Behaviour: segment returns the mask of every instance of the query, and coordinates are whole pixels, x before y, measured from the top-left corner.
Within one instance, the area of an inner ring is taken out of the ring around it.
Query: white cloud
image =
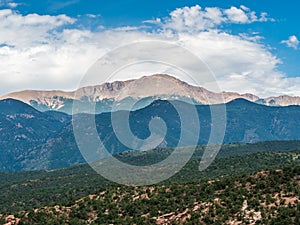
[[[178,31],[189,31],[193,32],[215,28],[223,23],[235,23],[244,24],[256,22],[263,22],[272,21],[274,20],[268,17],[268,13],[262,12],[259,18],[256,13],[245,6],[242,6],[239,8],[233,6],[228,9],[224,9],[216,7],[207,7],[203,9],[201,6],[197,5],[196,6],[179,8],[175,10],[170,13],[170,17],[164,21],[165,27],[171,29]]]
[[[11,0],[0,0],[0,6],[4,6],[10,8],[15,8],[21,4],[17,3],[16,3]]]
[[[244,40],[245,40],[253,42],[258,42],[264,39],[264,37],[259,35],[259,33],[255,33],[255,32],[251,34],[244,33],[240,33],[239,36]]]
[[[267,22],[268,21],[275,22],[275,19],[271,18],[269,18],[267,13],[266,12],[262,12],[260,15],[260,19],[259,17],[258,22]]]
[[[284,40],[280,42],[283,44],[285,44],[289,47],[296,49],[298,49],[299,45],[299,41],[297,37],[294,35],[291,36],[287,39],[289,40]]]
[[[94,19],[101,16],[100,14],[87,14],[85,15],[89,18]]]
[[[245,6],[241,5],[240,8],[235,7],[233,6],[229,9],[224,10],[224,14],[228,17],[229,22],[233,23],[237,23],[244,24],[256,22],[265,22],[269,21],[273,22],[276,21],[272,18],[269,18],[267,13],[265,12],[261,12],[259,17],[257,16],[255,11],[251,11],[250,9]]]
[[[249,23],[249,19],[244,10],[236,8],[237,7],[231,7],[231,8],[224,11],[227,16],[228,16],[229,20],[235,23]]]
[[[16,8],[19,4],[13,2],[9,2],[11,3],[8,3],[8,6],[11,8]]]
[[[30,47],[37,44],[38,45],[41,43],[47,43],[51,37],[51,32],[57,28],[65,25],[74,23],[76,20],[65,15],[52,16],[46,15],[29,14],[24,16],[10,9],[6,9],[4,10],[0,10],[0,43],[11,45],[17,47]]]
[[[179,8],[170,13],[170,18],[167,18],[165,22],[165,28],[169,28],[173,29],[177,31],[194,31],[205,30],[211,28],[213,28],[222,23],[225,19],[222,14],[221,10],[218,8],[208,8],[202,9],[199,5],[195,5],[197,6],[189,7]]]
[[[286,94],[300,94],[300,92],[296,89],[292,92],[286,89],[291,85],[291,80],[289,78],[285,78],[284,74],[277,71],[277,66],[282,62],[274,56],[261,44],[251,41],[246,40],[241,37],[221,32],[209,31],[211,32],[201,32],[196,35],[187,34],[187,33],[179,35],[179,42],[183,44],[185,47],[194,52],[209,65],[216,77],[220,88],[226,91],[236,91],[242,93],[248,92],[263,96]],[[213,85],[206,83],[208,84],[203,85],[211,90],[215,89]],[[300,85],[300,79],[298,82]]]
[[[240,8],[245,11],[250,11],[250,8],[247,7],[243,5],[241,5]]]
[[[155,19],[142,21],[142,23],[151,24],[161,24],[161,19],[159,18],[157,18]]]
[[[8,6],[11,8],[15,8],[19,5],[17,3],[11,2],[7,4],[9,5]]]
[[[170,17],[155,20],[155,29],[158,25],[161,29],[151,31],[134,27],[129,27],[113,29],[103,29],[96,31],[81,29],[75,27],[69,28],[65,26],[75,23],[75,19],[64,15],[52,16],[32,14],[24,15],[12,10],[0,10],[0,86],[1,94],[24,89],[58,89],[71,90],[76,88],[80,80],[87,70],[96,60],[109,51],[123,45],[134,42],[148,40],[157,40],[168,41],[184,47],[200,57],[214,72],[222,90],[231,91],[237,91],[242,93],[249,92],[263,96],[286,94],[300,95],[299,87],[300,82],[298,78],[286,78],[283,73],[278,72],[277,67],[281,62],[263,45],[256,41],[262,37],[243,34],[239,36],[216,30],[224,23],[233,23],[221,8],[207,8],[203,9],[199,6],[177,9],[170,13]],[[134,68],[126,73],[129,79],[156,72],[169,72],[168,68],[156,66],[145,65]],[[248,21],[254,21],[254,17],[248,9],[241,7],[248,17]],[[189,59],[182,59],[192,70],[195,65],[189,65]],[[202,85],[209,89],[214,89],[209,82]],[[176,55],[170,55],[166,52],[169,57],[179,57]],[[244,19],[234,19],[239,22]],[[256,21],[262,18],[255,18]]]

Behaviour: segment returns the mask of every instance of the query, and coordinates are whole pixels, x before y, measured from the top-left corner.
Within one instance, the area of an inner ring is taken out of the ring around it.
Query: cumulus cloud
[[[65,15],[52,16],[48,15],[29,14],[24,16],[10,9],[5,9],[0,11],[0,43],[18,47],[30,47],[33,45],[38,45],[42,43],[47,43],[51,38],[51,31],[54,31],[55,29],[65,25],[74,23],[76,20]]]
[[[11,0],[0,0],[0,6],[3,6],[11,8],[15,8],[20,5],[18,4],[20,3],[16,3]]]
[[[239,8],[233,6],[228,9],[224,9],[216,7],[209,7],[203,8],[198,5],[194,5],[196,6],[179,8],[175,10],[170,13],[170,17],[165,20],[164,23],[165,28],[169,28],[178,31],[198,31],[205,30],[217,27],[223,23],[233,23],[244,24],[256,22],[262,22],[273,21],[273,18],[268,18],[268,14],[266,12],[262,12],[258,17],[255,11],[252,11],[244,5]]]
[[[248,17],[243,9],[240,9],[235,7],[231,7],[231,8],[224,11],[227,16],[228,16],[229,20],[235,23],[247,23],[249,22],[249,18]]]
[[[9,5],[8,6],[11,8],[15,8],[19,5],[17,3],[11,2],[7,4]]]
[[[299,41],[297,37],[294,35],[291,36],[287,39],[289,40],[285,40],[281,41],[281,43],[286,45],[291,48],[298,49],[299,45]]]
[[[256,22],[263,22],[272,21],[273,23],[274,19],[272,18],[268,18],[268,14],[266,12],[262,12],[261,11],[260,16],[257,16],[256,12],[251,10],[245,6],[241,5],[240,8],[239,8],[232,6],[231,8],[224,10],[224,13],[228,18],[227,22],[228,21],[232,23],[237,23],[244,24]]]
[[[266,48],[264,45],[251,41],[246,40],[241,37],[218,31],[211,31],[207,32],[201,32],[196,35],[187,34],[187,33],[179,35],[179,40],[184,46],[197,54],[203,61],[207,63],[216,76],[220,89],[227,91],[236,91],[242,93],[253,93],[262,96],[266,96],[283,94],[285,90],[290,84],[284,74],[277,71],[277,66],[282,62],[277,57],[272,55]],[[214,84],[208,83],[204,86],[211,90],[214,90]]]
[[[263,17],[254,17],[252,11],[244,6],[239,7],[246,15],[248,20],[234,16],[230,19],[226,13],[226,9],[214,8],[202,8],[197,5],[193,7],[186,7],[174,10],[168,18],[163,18],[144,22],[149,24],[153,23],[155,29],[151,30],[137,27],[126,27],[93,31],[74,26],[76,20],[65,15],[52,16],[32,14],[24,15],[12,10],[0,10],[0,75],[1,81],[0,86],[1,94],[24,89],[58,89],[69,90],[76,89],[79,82],[89,67],[99,58],[111,50],[126,44],[139,41],[152,40],[167,41],[184,47],[196,55],[206,63],[214,73],[221,89],[226,91],[249,92],[262,96],[285,94],[300,95],[297,86],[300,82],[298,78],[288,78],[282,73],[277,70],[277,66],[282,62],[270,52],[267,47],[257,41],[262,37],[244,34],[239,36],[224,32],[217,28],[225,23],[247,23],[261,20]],[[128,78],[135,78],[140,76],[158,72],[173,72],[168,68],[162,66],[140,65],[126,72]],[[200,84],[207,88],[213,90],[214,86],[209,82]],[[181,59],[192,69],[197,65],[190,65],[188,59]],[[166,52],[169,57],[179,57],[176,55],[170,55]]]
[[[225,20],[223,17],[221,10],[218,8],[208,8],[202,9],[199,5],[195,5],[197,6],[189,7],[179,8],[174,11],[170,13],[170,18],[166,19],[165,23],[165,27],[173,29],[177,31],[192,31],[203,30],[215,27],[215,26],[220,24]]]

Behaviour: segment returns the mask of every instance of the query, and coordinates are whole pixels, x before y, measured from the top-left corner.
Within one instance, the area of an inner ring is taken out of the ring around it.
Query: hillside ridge
[[[252,102],[269,106],[279,106],[300,105],[300,97],[283,95],[275,97],[262,98],[250,93],[240,94],[236,92],[220,92],[218,93],[210,91],[202,87],[189,84],[173,76],[165,74],[154,74],[156,75],[144,76],[140,78],[123,81],[106,82],[102,84],[98,85],[82,87],[77,90],[71,91],[63,91],[55,90],[51,91],[35,90],[28,90],[10,93],[0,97],[0,99],[13,98],[24,102],[32,106],[41,111],[54,110],[70,113],[73,101],[91,102],[100,104],[103,108],[98,112],[111,111],[113,104],[117,104],[123,101],[124,109],[128,109],[127,105],[138,100],[148,99],[140,107],[144,107],[152,101],[156,99],[176,100],[177,99],[184,101],[192,102],[196,104],[206,104],[210,105],[214,104],[227,103],[238,98],[242,98]]]

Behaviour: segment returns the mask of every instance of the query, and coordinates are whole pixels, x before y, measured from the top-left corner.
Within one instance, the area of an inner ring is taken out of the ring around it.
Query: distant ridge
[[[8,99],[0,101],[0,171],[13,171],[51,169],[59,168],[84,162],[75,139],[71,116],[57,111],[39,112],[32,107],[18,100]],[[236,99],[226,104],[226,129],[223,143],[252,143],[275,140],[300,140],[299,130],[300,126],[300,106],[288,107],[270,107],[253,103],[244,99]],[[145,140],[150,134],[148,129],[150,120],[155,117],[159,117],[166,123],[168,130],[164,139],[158,146],[163,148],[178,146],[181,130],[181,120],[172,102],[176,104],[188,114],[192,109],[197,108],[200,127],[199,128],[192,118],[188,123],[189,131],[195,131],[199,129],[200,133],[197,145],[203,145],[208,143],[212,126],[211,113],[210,108],[219,106],[194,105],[176,100],[172,101],[155,100],[146,107],[135,111],[131,111],[129,123],[134,135]],[[127,112],[123,111],[108,113],[103,113],[93,116],[100,139],[108,151],[115,154],[130,150],[117,138],[111,119],[112,113],[121,118],[125,117]],[[77,118],[82,124],[86,124],[86,119],[91,115],[85,114],[79,114]],[[91,126],[84,126],[80,128],[83,134],[89,134]],[[188,139],[182,146],[189,145]],[[85,147],[89,150],[89,142]]]
[[[53,91],[47,91],[27,90],[8,94],[0,97],[0,100],[10,98],[19,100],[32,106],[40,111],[55,110],[68,113],[72,113],[72,109],[73,101],[91,102],[99,104],[97,113],[112,111],[112,105],[116,103],[123,106],[123,109],[130,110],[127,105],[133,101],[141,100],[140,108],[147,106],[153,101],[158,99],[169,100],[178,100],[207,105],[223,103],[227,103],[235,99],[241,98],[252,102],[269,106],[279,106],[300,105],[300,97],[294,97],[285,95],[276,97],[261,98],[250,93],[242,94],[234,92],[224,92],[218,93],[212,92],[202,87],[194,86],[169,75],[163,74],[157,74],[149,76],[144,76],[138,79],[123,81],[115,81],[111,83],[104,83],[100,85],[90,86],[84,87],[77,90],[68,92],[55,90]]]

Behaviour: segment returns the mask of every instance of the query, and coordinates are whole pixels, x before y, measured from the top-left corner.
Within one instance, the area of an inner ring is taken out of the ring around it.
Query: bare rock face
[[[75,92],[54,91],[42,91],[30,90],[26,90],[24,91],[16,92],[5,95],[1,97],[0,96],[0,100],[11,98],[17,100],[21,101],[27,104],[32,105],[33,100],[39,104],[47,106],[50,109],[58,110],[59,109],[64,105],[64,101],[61,100],[64,99],[73,99],[74,93]]]
[[[123,81],[117,81],[110,83],[106,83],[99,85],[83,87],[75,91],[68,92],[62,91],[41,91],[29,90],[7,94],[7,95],[0,97],[0,100],[10,98],[22,101],[33,106],[40,110],[42,109],[35,106],[43,106],[42,111],[51,110],[59,110],[67,104],[74,100],[82,100],[92,102],[99,102],[108,99],[112,101],[121,101],[127,98],[140,99],[151,97],[155,99],[176,99],[183,100],[192,99],[195,103],[204,104],[215,104],[226,103],[239,98],[258,103],[270,106],[279,106],[300,105],[300,97],[284,96],[272,97],[261,99],[259,97],[249,93],[241,94],[234,92],[227,92],[215,93],[198,86],[194,86],[168,75],[162,74],[155,74],[157,75],[145,76],[138,79]]]
[[[20,221],[20,219],[19,218],[15,218],[15,216],[13,215],[9,215],[6,217],[5,218],[6,223],[3,225],[18,225]]]
[[[300,105],[300,97],[296,97],[284,95],[283,96],[275,97],[270,97],[265,99],[266,105],[273,106],[273,105],[282,106],[299,105]]]

